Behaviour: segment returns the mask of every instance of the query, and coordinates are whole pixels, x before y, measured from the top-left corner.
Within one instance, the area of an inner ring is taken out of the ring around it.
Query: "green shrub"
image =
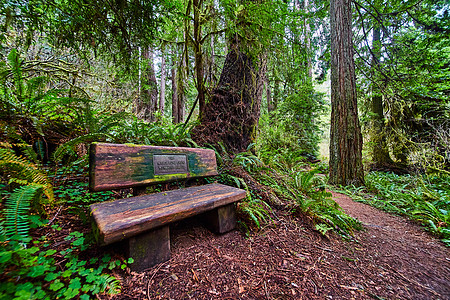
[[[297,211],[312,218],[315,223],[316,229],[323,234],[326,234],[328,230],[333,230],[345,236],[351,234],[354,229],[361,229],[362,227],[359,221],[345,214],[336,202],[331,198],[331,194],[326,189],[325,176],[319,175],[317,170],[310,171],[298,171],[262,173],[259,178],[260,182],[274,189],[278,197],[286,200],[288,205],[294,212]]]

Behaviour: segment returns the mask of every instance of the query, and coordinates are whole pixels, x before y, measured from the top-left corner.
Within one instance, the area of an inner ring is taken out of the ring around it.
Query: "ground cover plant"
[[[4,145],[0,152],[0,167],[4,178],[9,178],[9,185],[2,185],[1,196],[3,205],[0,227],[0,268],[1,272],[0,299],[71,299],[77,297],[81,299],[91,299],[93,295],[103,293],[114,294],[120,292],[120,281],[110,274],[112,269],[119,268],[125,269],[132,260],[124,261],[112,258],[109,254],[99,255],[88,255],[93,242],[92,235],[83,228],[84,233],[54,221],[61,209],[69,210],[80,219],[85,221],[84,225],[89,224],[89,217],[81,204],[107,200],[110,193],[87,193],[85,184],[76,180],[80,172],[59,170],[49,177],[50,170],[14,154],[12,150]],[[59,179],[59,185],[69,180],[71,183],[52,189]],[[54,206],[59,206],[59,210],[55,210]],[[53,214],[52,220],[47,218]],[[39,235],[43,231],[47,232],[43,235]],[[63,232],[61,226],[66,226]]]
[[[366,203],[383,210],[396,214],[405,216],[422,224],[431,232],[439,237],[448,246],[450,246],[450,176],[443,174],[438,176],[434,175],[397,175],[393,173],[376,172],[372,172],[366,175],[366,187],[360,188],[348,187],[342,191],[351,196],[357,201]]]

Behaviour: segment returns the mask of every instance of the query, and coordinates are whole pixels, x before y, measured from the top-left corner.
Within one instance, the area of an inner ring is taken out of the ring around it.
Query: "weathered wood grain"
[[[236,224],[236,214],[235,203],[230,203],[232,204],[225,205],[211,211],[205,212],[203,216],[206,222],[206,224],[210,229],[212,231],[216,233],[224,233],[229,231],[235,228]]]
[[[92,215],[98,227],[98,233],[99,242],[103,244],[108,244],[125,239],[151,229],[214,209],[240,200],[246,197],[246,191],[221,184],[207,184],[209,185],[199,186],[148,195],[129,198],[108,202],[97,203],[90,206]]]
[[[159,227],[132,237],[128,241],[128,246],[127,251],[128,257],[132,257],[135,261],[130,266],[131,270],[135,272],[141,272],[157,264],[165,261],[170,258],[170,240],[169,225]]]
[[[209,149],[174,147],[146,146],[125,144],[92,143],[90,147],[90,190],[97,191],[146,185],[159,182],[168,181],[173,181],[178,179],[211,176],[217,175],[215,152]],[[169,156],[176,161],[182,163],[184,156],[186,161],[186,168],[181,168],[168,172],[160,172],[159,175],[155,175],[155,171],[154,160],[155,156]]]

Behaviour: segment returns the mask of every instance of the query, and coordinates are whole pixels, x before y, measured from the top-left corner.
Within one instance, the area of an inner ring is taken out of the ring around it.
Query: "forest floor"
[[[142,273],[122,274],[122,291],[120,295],[99,297],[105,299],[292,299],[450,299],[450,250],[416,224],[357,202],[342,194],[333,193],[333,197],[346,212],[363,222],[365,230],[356,232],[353,240],[345,240],[335,234],[325,238],[316,231],[302,217],[293,215],[285,210],[274,210],[273,222],[257,231],[246,234],[236,230],[224,235],[216,235],[210,232],[194,219],[174,224],[171,228],[171,259]]]

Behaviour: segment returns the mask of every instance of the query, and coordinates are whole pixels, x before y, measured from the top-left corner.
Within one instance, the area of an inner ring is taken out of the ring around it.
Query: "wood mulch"
[[[238,230],[222,235],[216,235],[208,231],[195,218],[174,224],[171,228],[171,259],[142,273],[129,273],[120,275],[123,285],[121,294],[113,296],[101,296],[102,299],[306,299],[450,299],[450,251],[417,225],[397,216],[393,216],[364,204],[354,202],[345,195],[333,193],[333,197],[347,213],[357,218],[364,224],[365,230],[355,233],[355,240],[346,240],[334,235],[324,237],[314,230],[309,223],[285,210],[274,210],[273,222],[257,231],[246,234]]]

